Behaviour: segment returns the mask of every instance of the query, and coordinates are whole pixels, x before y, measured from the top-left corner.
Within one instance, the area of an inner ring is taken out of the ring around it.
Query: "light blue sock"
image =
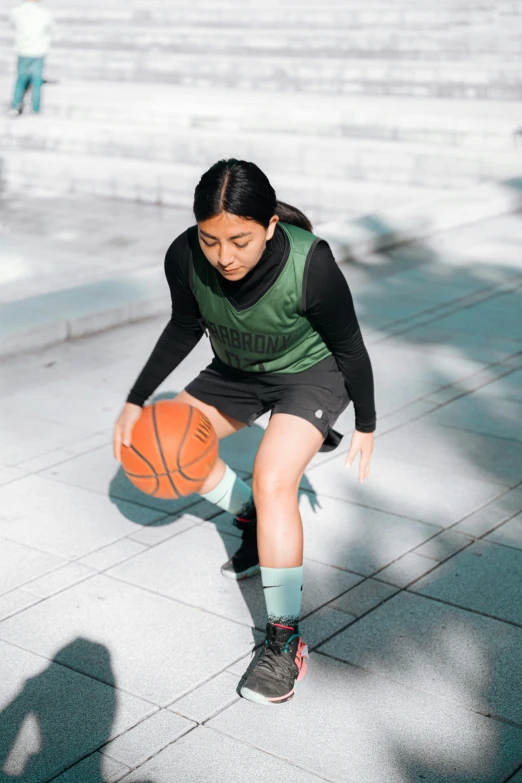
[[[290,626],[297,625],[301,609],[303,577],[303,566],[290,568],[274,568],[260,567],[269,623],[275,623]]]
[[[224,510],[238,516],[252,517],[254,509],[251,489],[227,464],[225,473],[222,479],[214,489],[207,493],[201,493],[201,497],[216,505]]]

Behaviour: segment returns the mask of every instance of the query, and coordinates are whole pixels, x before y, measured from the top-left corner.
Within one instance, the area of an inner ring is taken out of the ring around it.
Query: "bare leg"
[[[302,523],[298,506],[298,491],[300,481],[309,462],[319,449],[323,441],[323,435],[314,425],[299,417],[287,414],[275,414],[271,419],[261,443],[255,460],[253,478],[253,493],[257,512],[258,528],[257,538],[261,566],[269,568],[290,568],[302,566],[303,561],[303,540]]]
[[[192,396],[184,390],[176,396],[175,401],[187,403],[200,410],[206,415],[212,424],[219,440],[220,440],[244,428],[246,425],[238,421],[219,412],[216,408],[205,403]],[[199,491],[202,494],[206,494],[216,487],[222,479],[225,473],[226,466],[222,459],[218,458],[216,464]]]

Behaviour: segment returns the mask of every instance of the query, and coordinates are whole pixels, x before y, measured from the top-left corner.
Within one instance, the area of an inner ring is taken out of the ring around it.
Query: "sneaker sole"
[[[240,580],[250,578],[260,573],[260,565],[256,565],[249,568],[242,572],[238,573],[229,570],[221,569],[221,574],[227,578],[235,580]]]
[[[271,705],[285,703],[294,697],[294,688],[286,696],[276,699],[269,699],[254,691],[248,688],[243,687],[240,692],[241,696],[246,699],[259,704],[267,705]]]

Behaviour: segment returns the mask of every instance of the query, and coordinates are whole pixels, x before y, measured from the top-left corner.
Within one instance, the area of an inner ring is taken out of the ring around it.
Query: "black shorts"
[[[251,373],[235,370],[216,358],[185,388],[188,393],[205,403],[214,407],[223,414],[250,426],[266,412],[291,414],[307,420],[320,430],[325,440],[320,450],[329,451],[338,445],[342,436],[333,430],[334,423],[350,402],[343,377],[333,357],[329,356],[312,367],[299,373]]]

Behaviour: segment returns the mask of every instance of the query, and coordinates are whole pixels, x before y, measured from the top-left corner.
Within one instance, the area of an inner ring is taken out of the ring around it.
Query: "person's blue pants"
[[[28,86],[31,85],[32,91],[32,103],[34,112],[39,112],[40,108],[41,85],[43,81],[42,77],[44,62],[44,57],[30,57],[18,56],[18,72],[12,104],[12,108],[17,109],[21,109],[24,94]]]

